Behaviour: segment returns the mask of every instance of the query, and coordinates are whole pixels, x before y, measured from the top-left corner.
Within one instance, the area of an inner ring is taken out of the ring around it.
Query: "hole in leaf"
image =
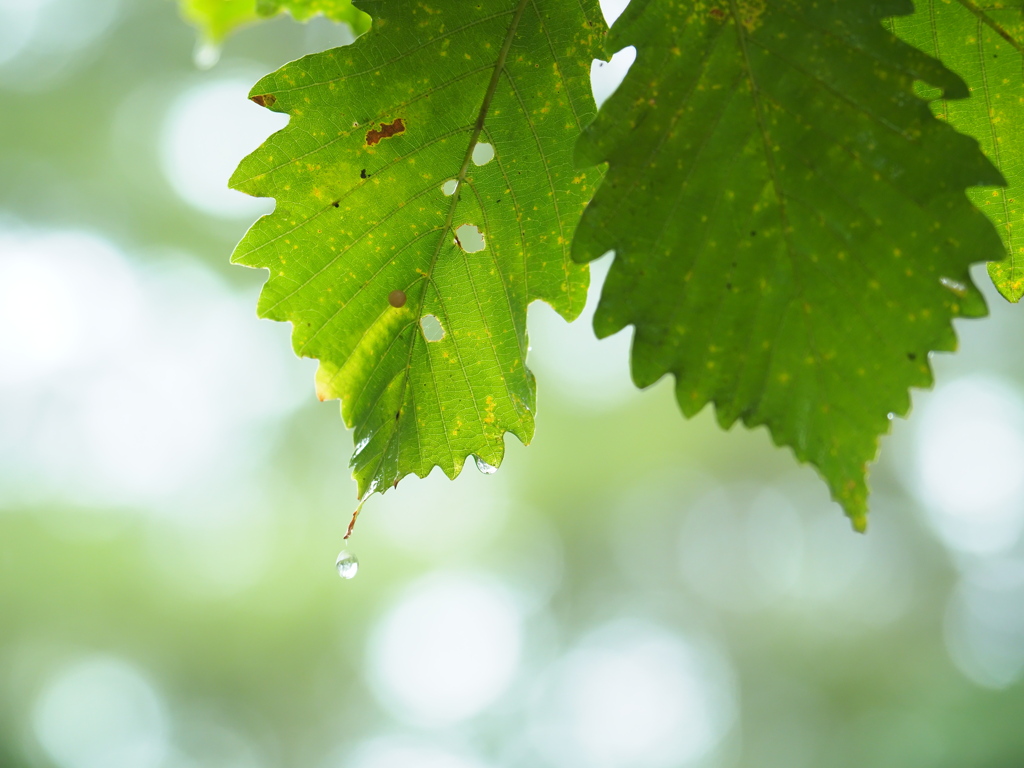
[[[472,155],[472,160],[476,166],[483,166],[492,160],[495,154],[493,145],[483,142],[475,144]]]
[[[609,98],[622,82],[636,58],[636,49],[632,46],[628,46],[613,55],[609,62],[594,61],[591,68],[591,80],[595,101],[599,107]]]
[[[484,235],[477,227],[471,224],[464,224],[457,229],[455,235],[455,241],[465,252],[472,253],[482,251],[486,246]]]
[[[442,190],[443,194],[447,196],[451,196],[456,190],[458,186],[458,182],[454,179],[450,179],[442,185]]]
[[[435,315],[429,314],[421,317],[420,324],[424,337],[427,342],[438,342],[445,338],[445,330],[438,318]]]

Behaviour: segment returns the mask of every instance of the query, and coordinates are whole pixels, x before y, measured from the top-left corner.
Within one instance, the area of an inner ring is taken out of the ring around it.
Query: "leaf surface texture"
[[[818,468],[858,529],[866,525],[866,469],[893,414],[905,415],[910,405],[908,387],[930,385],[929,351],[955,348],[952,317],[984,315],[985,303],[967,273],[972,261],[1000,259],[1002,248],[996,231],[963,194],[970,185],[999,185],[1002,179],[973,142],[931,115],[927,102],[914,95],[914,80],[926,81],[951,99],[968,96],[964,83],[934,60],[897,39],[882,26],[884,17],[913,11],[909,1],[851,2],[847,0],[633,0],[611,31],[608,52],[634,44],[638,56],[625,80],[580,139],[576,156],[582,166],[608,162],[608,172],[577,232],[573,256],[584,262],[617,251],[594,322],[599,337],[633,324],[632,374],[640,387],[673,373],[678,401],[687,417],[713,402],[720,424],[766,425],[775,440]]]
[[[343,419],[355,430],[356,451],[352,463],[361,496],[389,487],[411,471],[423,477],[436,465],[453,478],[471,453],[493,467],[501,463],[506,431],[527,443],[534,433],[535,381],[526,366],[526,305],[541,298],[568,319],[575,317],[585,304],[588,271],[570,258],[573,229],[601,173],[575,170],[572,142],[595,113],[588,73],[606,32],[596,0],[569,3],[520,0],[401,2],[359,2],[374,20],[371,30],[352,45],[301,58],[262,80],[252,91],[254,101],[292,116],[289,125],[243,161],[230,182],[237,190],[278,200],[275,212],[257,222],[237,248],[233,261],[271,270],[258,304],[261,316],[293,322],[296,353],[321,360],[316,384],[320,399],[341,398]]]
[[[938,58],[965,80],[972,93],[972,98],[964,100],[935,99],[933,112],[959,130],[978,139],[985,152],[1003,173],[1008,186],[969,190],[969,198],[987,214],[1002,235],[1006,248],[1005,258],[989,263],[989,274],[1000,293],[1010,301],[1017,302],[1024,294],[1024,164],[1020,161],[1024,154],[1024,41],[1024,12],[1021,1],[976,3],[971,0],[917,0],[914,15],[891,20],[892,28],[902,39]]]

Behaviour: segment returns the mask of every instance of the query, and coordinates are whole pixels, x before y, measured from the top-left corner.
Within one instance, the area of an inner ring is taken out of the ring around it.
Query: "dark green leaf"
[[[594,323],[600,337],[634,324],[633,377],[643,387],[672,372],[683,414],[693,415],[711,401],[721,424],[767,425],[774,439],[817,467],[858,529],[866,525],[866,468],[892,415],[909,410],[909,387],[930,385],[929,351],[955,348],[952,317],[984,315],[985,303],[967,273],[971,262],[1001,258],[999,235],[963,194],[970,185],[998,185],[1002,179],[973,142],[931,116],[927,103],[913,95],[915,78],[941,88],[947,98],[965,98],[967,89],[952,73],[884,30],[882,16],[911,12],[910,2],[851,2],[847,0],[633,0],[610,34],[608,51],[635,44],[639,54],[626,79],[581,138],[577,153],[581,165],[609,162],[608,174],[580,224],[573,256],[586,262],[613,248],[617,252]]]

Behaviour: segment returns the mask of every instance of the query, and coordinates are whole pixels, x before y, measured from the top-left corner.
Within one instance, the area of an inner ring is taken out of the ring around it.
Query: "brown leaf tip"
[[[263,107],[270,108],[276,103],[276,96],[272,94],[258,94],[250,97],[250,100]]]
[[[377,144],[382,140],[405,132],[406,126],[402,118],[396,118],[391,124],[381,123],[380,129],[372,129],[367,132],[366,137],[366,146],[373,146]]]

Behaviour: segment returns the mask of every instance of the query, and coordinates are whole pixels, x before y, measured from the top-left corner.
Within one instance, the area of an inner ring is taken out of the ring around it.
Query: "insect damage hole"
[[[443,184],[441,188],[444,195],[449,196],[453,195],[458,187],[458,181],[455,179],[450,179]]]
[[[486,247],[486,242],[483,233],[475,226],[471,224],[464,224],[457,229],[455,235],[455,241],[466,253],[473,253],[481,251]]]
[[[472,160],[475,165],[482,166],[491,161],[494,157],[495,153],[493,145],[485,142],[480,142],[475,145],[472,154]]]
[[[422,317],[420,321],[421,330],[427,342],[437,342],[443,340],[446,334],[445,330],[439,319],[434,314],[429,314]]]

